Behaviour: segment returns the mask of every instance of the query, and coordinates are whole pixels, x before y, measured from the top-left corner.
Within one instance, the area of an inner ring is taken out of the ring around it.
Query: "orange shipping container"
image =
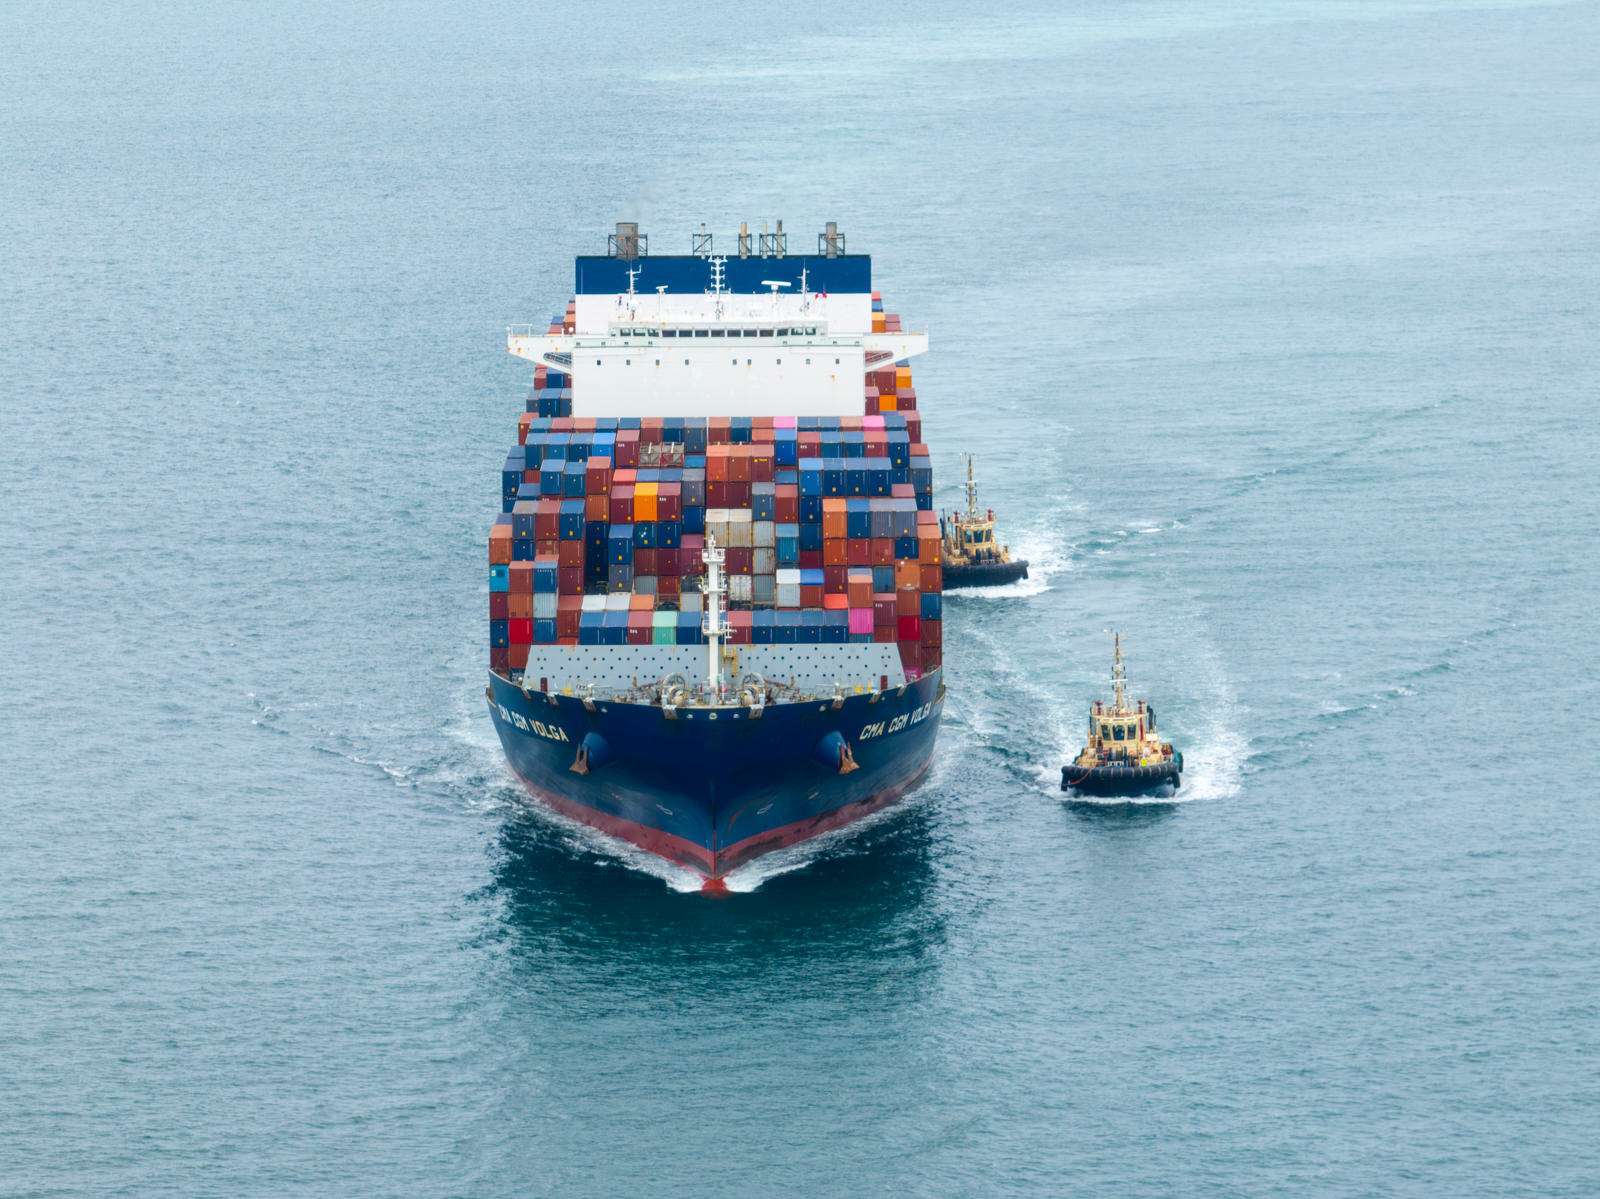
[[[638,483],[635,489],[633,503],[633,518],[635,522],[657,521],[657,483]]]

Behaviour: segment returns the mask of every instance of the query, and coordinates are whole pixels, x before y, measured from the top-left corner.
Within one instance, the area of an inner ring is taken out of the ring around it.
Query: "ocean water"
[[[1600,5],[1329,0],[876,6],[94,5],[11,2],[0,43],[0,1193],[19,1196],[1586,1195],[1600,1194],[1600,817],[1596,810],[1600,244]],[[502,352],[505,324],[546,317],[616,219],[640,219],[656,252],[778,217],[800,248],[830,218],[874,260],[889,305],[933,337],[917,383],[944,500],[955,501],[963,449],[1035,575],[1026,586],[948,601],[948,712],[932,778],[914,800],[858,829],[741,871],[726,902],[687,893],[685,878],[519,804],[484,714],[483,542],[528,372]],[[1110,628],[1190,765],[1176,805],[1064,803],[1056,779],[1108,670]]]

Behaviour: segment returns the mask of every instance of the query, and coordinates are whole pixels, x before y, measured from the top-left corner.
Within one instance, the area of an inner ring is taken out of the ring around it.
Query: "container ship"
[[[847,824],[901,798],[927,774],[942,712],[941,536],[909,360],[927,349],[927,334],[904,330],[874,289],[870,256],[845,253],[845,239],[830,222],[812,253],[790,254],[781,221],[774,232],[739,230],[732,253],[715,253],[711,233],[691,234],[689,254],[652,255],[636,224],[618,224],[604,255],[576,257],[574,297],[546,326],[509,328],[508,351],[533,364],[533,386],[502,474],[501,510],[489,534],[490,713],[510,765],[533,797],[561,813],[701,873],[706,891],[723,891],[726,872],[763,854]]]

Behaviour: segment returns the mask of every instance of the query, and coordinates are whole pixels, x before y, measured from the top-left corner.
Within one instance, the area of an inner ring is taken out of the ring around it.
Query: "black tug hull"
[[[1028,578],[1028,562],[1024,560],[1001,563],[957,564],[948,563],[943,567],[942,582],[943,590],[1000,585]]]
[[[1112,765],[1097,767],[1082,767],[1070,764],[1062,768],[1062,791],[1105,797],[1135,797],[1176,792],[1181,782],[1181,757],[1173,762],[1150,766]]]

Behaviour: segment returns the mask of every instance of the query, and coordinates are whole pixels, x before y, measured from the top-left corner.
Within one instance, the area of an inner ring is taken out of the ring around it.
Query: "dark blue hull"
[[[672,719],[659,707],[525,692],[503,677],[491,673],[488,694],[492,718],[511,766],[532,794],[559,812],[715,878],[759,855],[849,823],[901,797],[921,780],[930,762],[942,710],[942,672],[937,671],[897,692],[770,706],[753,720],[748,709],[683,709]]]

